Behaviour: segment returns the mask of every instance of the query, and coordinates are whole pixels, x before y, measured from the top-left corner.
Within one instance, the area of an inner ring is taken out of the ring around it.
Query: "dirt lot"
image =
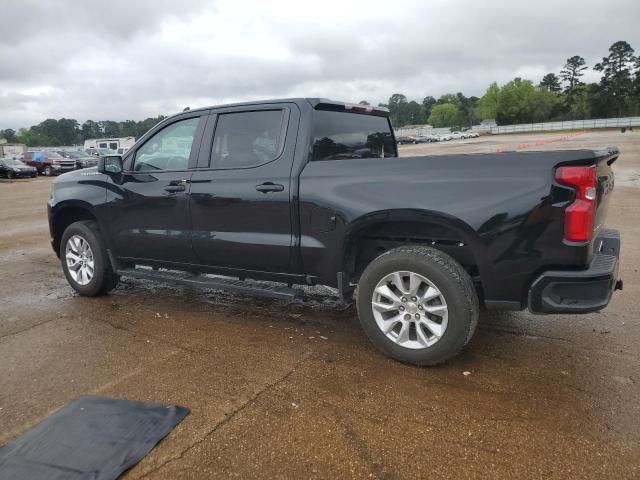
[[[536,317],[524,312],[483,312],[477,334],[460,357],[438,368],[415,368],[387,359],[372,348],[358,325],[353,308],[343,308],[330,293],[318,288],[305,305],[163,286],[127,279],[109,296],[92,299],[77,297],[66,283],[48,241],[45,206],[50,190],[49,178],[0,183],[0,445],[12,438],[80,394],[94,394],[185,405],[192,413],[125,478],[559,478],[640,478],[640,273],[640,187],[640,133],[596,132],[570,136],[551,134],[485,137],[473,140],[403,147],[403,155],[456,152],[486,152],[515,147],[526,149],[580,148],[618,145],[623,153],[616,165],[617,183],[607,225],[623,231],[621,270],[626,285],[604,312],[589,315]]]

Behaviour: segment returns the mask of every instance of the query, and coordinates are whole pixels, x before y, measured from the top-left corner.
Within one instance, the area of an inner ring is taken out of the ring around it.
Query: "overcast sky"
[[[519,75],[537,82],[547,72],[558,72],[569,55],[582,55],[590,66],[600,60],[614,41],[625,40],[640,51],[640,0],[510,1],[473,0],[469,1],[421,0],[318,1],[166,0],[1,0],[0,13],[0,128],[25,128],[48,118],[139,120],[160,114],[171,114],[184,109],[233,101],[294,96],[318,96],[349,101],[381,102],[397,91],[419,101],[425,96],[459,91],[480,97],[491,81],[503,83]],[[597,80],[599,76],[590,70],[586,80]]]

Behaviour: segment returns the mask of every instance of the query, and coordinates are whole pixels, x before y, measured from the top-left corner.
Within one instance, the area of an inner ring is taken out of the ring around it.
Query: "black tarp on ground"
[[[114,479],[138,462],[189,413],[188,409],[178,406],[171,406],[83,395],[5,446],[0,447],[0,480],[35,480],[82,479],[101,480]]]

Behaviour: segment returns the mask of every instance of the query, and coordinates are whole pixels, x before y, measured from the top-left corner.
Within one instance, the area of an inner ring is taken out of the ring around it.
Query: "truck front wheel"
[[[447,254],[432,248],[420,246],[409,246],[393,249],[381,255],[369,264],[361,276],[357,292],[357,305],[360,321],[365,332],[374,345],[387,355],[400,361],[417,365],[435,365],[446,361],[457,355],[474,334],[477,325],[479,310],[479,302],[470,276],[458,263]]]
[[[69,284],[82,296],[95,296],[107,293],[113,289],[119,283],[119,277],[112,269],[103,240],[100,236],[100,232],[95,221],[80,221],[72,224],[64,231],[60,245],[60,258],[65,276]]]

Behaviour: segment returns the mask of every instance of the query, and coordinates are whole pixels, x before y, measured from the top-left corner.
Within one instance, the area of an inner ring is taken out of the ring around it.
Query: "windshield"
[[[389,122],[386,117],[334,111],[317,110],[314,115],[313,160],[337,160],[367,158],[375,158],[396,157],[397,153]]]
[[[5,159],[1,161],[8,166],[22,166],[24,165],[21,161],[13,159]]]
[[[45,152],[46,157],[50,159],[62,159],[63,157],[59,154],[55,152]]]
[[[81,152],[73,151],[71,152],[67,152],[67,155],[71,158],[83,158],[87,156],[87,155]]]

